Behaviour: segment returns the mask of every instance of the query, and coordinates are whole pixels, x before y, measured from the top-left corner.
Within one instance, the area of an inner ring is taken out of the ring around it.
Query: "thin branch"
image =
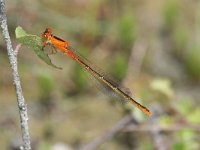
[[[17,59],[15,55],[15,53],[12,46],[9,34],[7,25],[7,21],[5,7],[5,2],[4,0],[0,0],[0,24],[2,31],[3,37],[6,43],[9,60],[11,66],[13,79],[13,83],[15,87],[17,99],[19,110],[21,127],[23,143],[23,145],[21,148],[21,149],[26,150],[31,150],[30,142],[30,138],[28,128],[28,121],[27,106],[26,106],[22,91],[17,66]]]
[[[149,124],[143,125],[137,125],[133,124],[126,126],[127,127],[123,129],[123,132],[155,132],[155,131],[159,132],[163,131],[168,132],[173,132],[181,130],[186,130],[186,129],[195,131],[200,132],[200,126],[198,125],[185,124],[181,124],[177,123],[178,124],[174,124],[167,126],[160,126],[157,124],[155,125],[151,124],[147,125]]]
[[[163,133],[162,133],[158,131],[154,131],[152,134],[152,137],[154,145],[154,149],[157,150],[165,150],[170,149],[167,147],[167,143],[165,139],[164,141],[164,138]]]
[[[78,150],[93,150],[95,149],[100,145],[106,141],[114,137],[114,135],[115,135],[121,131],[125,126],[133,120],[132,116],[129,114],[124,117],[114,126],[108,131],[106,132],[101,136],[95,139],[91,142],[85,145],[80,149]]]
[[[135,74],[133,75],[138,76],[140,74],[143,61],[144,61],[144,58],[147,52],[148,46],[149,45],[147,45],[145,40],[143,40],[135,42],[134,46],[133,46],[129,60],[127,73],[130,74]]]
[[[21,49],[21,44],[18,44],[15,49],[14,52],[15,58],[16,56],[16,59],[19,52],[20,47]]]
[[[154,149],[157,150],[165,150],[169,149],[168,144],[165,138],[164,133],[167,132],[174,132],[182,130],[191,130],[196,132],[200,132],[200,128],[199,125],[187,124],[176,123],[168,126],[161,126],[158,124],[150,124],[140,125],[130,124],[123,129],[122,132],[148,132],[152,135],[152,139],[154,144]]]

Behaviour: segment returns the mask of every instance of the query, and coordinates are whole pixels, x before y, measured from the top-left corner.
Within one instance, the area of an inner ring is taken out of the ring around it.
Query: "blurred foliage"
[[[125,58],[122,56],[117,56],[116,55],[115,60],[113,63],[111,70],[112,70],[111,73],[112,75],[113,73],[113,77],[117,80],[120,81],[124,78],[127,67],[127,64],[125,62]]]
[[[198,149],[199,145],[198,147],[198,143],[197,143],[193,140],[195,137],[195,133],[192,131],[188,130],[185,130],[181,131],[177,133],[176,132],[176,137],[177,137],[173,147],[174,150],[178,150],[182,149],[180,150],[194,149]]]
[[[58,53],[49,57],[46,63],[52,65],[50,59],[64,69],[62,70],[55,69],[46,65],[25,47],[21,48],[18,55],[18,63],[24,93],[28,103],[31,137],[39,150],[51,149],[55,143],[60,142],[78,148],[106,132],[116,124],[127,112],[131,113],[137,127],[149,126],[151,130],[134,132],[130,130],[125,132],[126,128],[112,139],[101,145],[98,149],[120,150],[125,149],[136,149],[153,150],[157,146],[153,127],[161,128],[160,134],[164,143],[162,147],[175,150],[200,150],[199,134],[200,112],[199,104],[200,90],[200,47],[199,43],[200,19],[200,1],[180,1],[176,0],[162,1],[157,0],[149,1],[143,1],[129,0],[125,1],[115,0],[111,1],[103,0],[83,0],[65,1],[57,0],[27,1],[18,0],[6,2],[10,34],[15,48],[17,41],[14,32],[15,28],[20,25],[27,33],[18,33],[25,36],[21,42],[32,48],[36,54],[47,56],[38,46],[41,41],[41,34],[47,27],[51,27],[56,35],[67,41],[82,54],[97,65],[104,69],[121,83],[122,81],[132,92],[134,98],[152,111],[154,115],[149,119],[127,102],[124,107],[120,105],[103,101],[111,97],[100,94],[88,85],[94,82],[92,77],[88,77],[78,64]],[[5,47],[1,37],[0,42],[0,98],[1,102],[0,109],[0,140],[1,149],[5,149],[20,132],[14,89],[12,83]],[[146,45],[135,46],[138,42],[142,44],[144,40]],[[140,47],[146,47],[142,53]]]
[[[132,48],[135,36],[135,24],[133,16],[128,13],[126,15],[126,13],[119,19],[119,23],[117,29],[119,36],[118,34],[119,39],[120,37],[119,42],[120,40],[119,45],[122,45],[120,46],[124,48],[123,49],[127,51],[131,49]]]
[[[199,46],[196,48],[190,49],[187,54],[186,63],[186,65],[188,72],[191,76],[192,77],[199,80],[200,78],[200,58],[199,60],[200,52],[200,46]]]
[[[150,86],[152,89],[157,91],[167,96],[168,97],[172,97],[174,95],[173,90],[171,86],[171,81],[167,79],[155,79],[151,81]]]
[[[174,0],[168,0],[164,6],[164,12],[163,17],[165,25],[171,28],[172,28],[174,27],[177,20],[178,12],[179,10],[178,5],[178,1]]]
[[[40,96],[39,95],[40,102],[41,100],[44,104],[44,105],[48,103],[47,100],[48,102],[51,98],[51,94],[53,91],[53,89],[54,85],[52,81],[52,77],[48,74],[44,72],[43,72],[39,74],[38,73],[37,80],[39,89],[40,93],[39,92]]]
[[[73,73],[72,78],[74,82],[75,86],[74,89],[77,91],[74,93],[78,93],[80,92],[85,88],[86,88],[87,83],[85,75],[86,76],[87,76],[85,71],[77,64],[78,65],[75,65]]]

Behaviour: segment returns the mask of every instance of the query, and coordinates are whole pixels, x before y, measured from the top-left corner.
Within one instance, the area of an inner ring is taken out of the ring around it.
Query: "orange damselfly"
[[[86,70],[90,73],[101,82],[108,86],[109,87],[115,92],[121,96],[127,101],[139,109],[145,114],[149,116],[151,116],[152,113],[145,107],[143,106],[139,103],[134,100],[131,96],[129,96],[128,92],[127,92],[123,90],[113,81],[105,75],[99,71],[89,64],[87,60],[82,57],[81,56],[78,52],[71,47],[68,42],[61,39],[57,37],[52,34],[52,30],[49,28],[47,28],[42,35],[44,41],[43,44],[43,48],[47,45],[49,44],[53,46],[53,47],[57,49],[64,54],[75,61]]]

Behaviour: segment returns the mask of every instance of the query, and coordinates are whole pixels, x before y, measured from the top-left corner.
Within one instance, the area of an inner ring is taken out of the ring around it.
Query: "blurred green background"
[[[55,145],[63,144],[73,148],[80,148],[111,129],[123,117],[129,112],[137,124],[136,128],[127,127],[112,138],[106,141],[96,149],[101,150],[130,150],[134,149],[151,150],[157,149],[188,150],[200,150],[200,143],[199,133],[200,129],[200,110],[199,106],[200,94],[200,1],[174,0],[163,1],[157,0],[128,0],[124,1],[116,0],[56,0],[36,0],[32,1],[12,0],[6,2],[8,24],[13,46],[17,45],[14,32],[17,26],[22,26],[28,33],[39,35],[48,27],[52,28],[55,35],[70,42],[72,46],[88,59],[118,81],[130,89],[134,98],[138,100],[153,112],[153,116],[149,118],[145,116],[137,109],[128,104],[116,102],[108,92],[104,92],[99,84],[74,62],[60,53],[50,56],[54,64],[63,68],[63,70],[58,70],[47,65],[36,56],[33,51],[25,47],[21,48],[18,55],[19,72],[24,95],[28,106],[29,120],[29,125],[33,147],[39,150],[56,150]],[[0,149],[9,149],[21,137],[18,111],[16,100],[5,44],[0,35],[0,72]]]

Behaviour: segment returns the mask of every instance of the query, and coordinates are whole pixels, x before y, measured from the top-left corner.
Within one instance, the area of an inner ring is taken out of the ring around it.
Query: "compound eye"
[[[43,37],[47,39],[51,36],[52,30],[50,28],[46,28],[46,29],[43,34]]]
[[[46,29],[48,33],[52,33],[52,30],[49,28]]]
[[[52,32],[52,30],[50,28],[46,28],[45,33],[48,34],[46,33],[51,34]]]

